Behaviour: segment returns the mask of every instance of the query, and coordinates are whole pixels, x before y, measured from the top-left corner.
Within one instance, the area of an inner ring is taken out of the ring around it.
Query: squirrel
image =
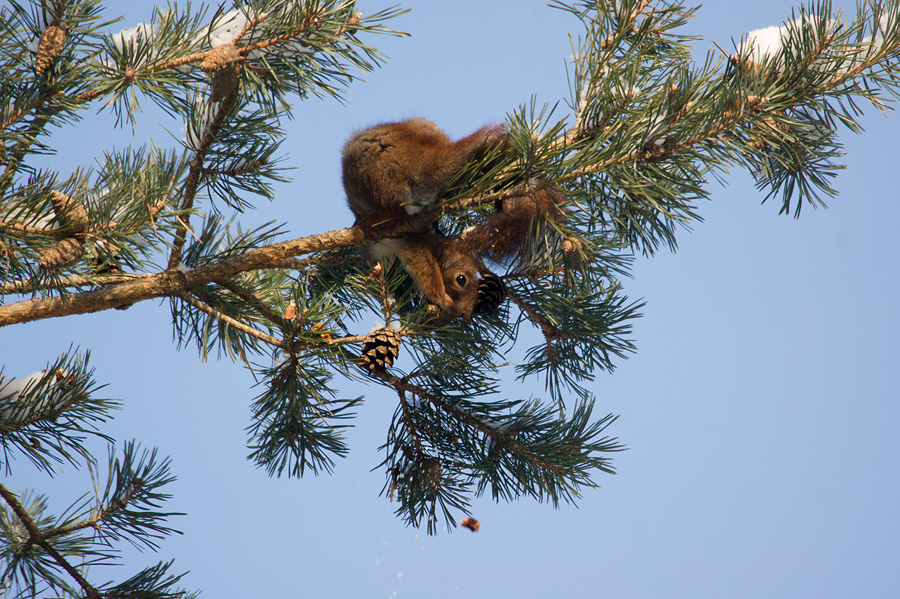
[[[483,127],[466,137],[454,142],[434,123],[421,117],[398,122],[381,124],[357,132],[345,143],[342,154],[342,174],[349,207],[356,217],[356,223],[368,237],[378,225],[403,216],[416,214],[432,205],[437,196],[468,163],[479,156],[502,150],[506,143],[506,131],[500,126]],[[436,230],[428,230],[395,239],[384,239],[370,244],[368,253],[375,261],[396,257],[413,278],[420,293],[439,309],[438,321],[447,322],[459,317],[469,318],[475,308],[479,275],[479,263],[471,253],[463,250],[457,240],[447,238]]]
[[[435,231],[411,234],[398,239],[384,239],[372,244],[368,251],[370,257],[377,261],[386,261],[396,257],[413,279],[419,292],[439,311],[434,317],[437,324],[444,324],[460,317],[468,320],[476,309],[478,299],[479,265],[473,255],[460,249],[459,244]]]
[[[415,118],[398,122],[381,124],[359,131],[348,140],[343,148],[342,167],[343,181],[350,209],[357,216],[357,224],[373,227],[385,221],[408,214],[416,214],[433,203],[437,195],[464,166],[479,155],[506,147],[507,134],[502,126],[483,127],[466,137],[454,142],[434,123],[423,118]]]
[[[480,223],[463,231],[459,241],[461,249],[483,259],[487,259],[498,265],[505,264],[512,268],[523,267],[532,244],[531,240],[538,236],[544,239],[553,232],[550,222],[560,223],[565,219],[566,211],[564,207],[567,197],[560,191],[554,187],[539,188],[532,190],[527,190],[517,194],[507,196],[497,202],[495,211],[484,216]]]
[[[377,227],[396,218],[417,214],[433,204],[438,195],[465,166],[476,159],[494,155],[500,157],[512,153],[506,129],[498,125],[484,127],[457,141],[452,141],[435,123],[423,118],[414,119],[377,125],[357,132],[344,145],[342,153],[342,177],[349,207],[356,217],[356,224],[368,239],[377,239]],[[550,212],[566,198],[553,189],[541,189],[498,202],[498,211],[464,234],[461,239],[447,238],[434,228],[394,239],[383,239],[369,244],[368,252],[370,259],[382,261],[397,257],[414,280],[418,291],[441,312],[436,321],[446,323],[459,317],[470,318],[474,311],[482,311],[477,305],[480,273],[488,274],[478,257],[485,257],[499,263],[519,254],[529,236],[537,213]]]

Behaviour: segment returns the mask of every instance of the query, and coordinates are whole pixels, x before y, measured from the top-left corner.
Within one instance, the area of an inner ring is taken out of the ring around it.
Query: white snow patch
[[[210,47],[214,47],[232,42],[241,32],[246,27],[250,20],[247,15],[237,9],[222,14],[210,24],[209,37]]]
[[[125,28],[109,37],[117,49],[121,52],[128,48],[138,45],[145,40],[150,40],[153,35],[153,29],[152,24],[146,22],[142,22],[133,27]]]
[[[802,29],[807,29],[809,34],[818,33],[819,16],[810,14],[780,26],[772,26],[751,31],[747,33],[743,41],[738,48],[738,55],[756,64],[768,61],[782,53],[791,31]],[[832,19],[828,21],[825,31],[827,35],[833,33],[840,24],[837,20]]]
[[[219,102],[206,102],[197,100],[195,110],[196,120],[190,123],[186,123],[183,129],[184,136],[183,139],[184,143],[191,149],[197,150],[201,147],[202,141],[208,130],[210,124],[214,119],[220,104]]]
[[[0,423],[10,423],[14,417],[17,421],[25,420],[53,408],[64,405],[73,399],[72,395],[65,393],[61,396],[55,398],[54,405],[50,405],[50,393],[52,393],[60,378],[65,378],[66,374],[62,372],[58,372],[55,378],[50,379],[48,388],[36,398],[28,398],[47,376],[48,370],[34,372],[21,378],[7,378],[0,374],[0,398],[6,402],[7,406],[0,411]]]

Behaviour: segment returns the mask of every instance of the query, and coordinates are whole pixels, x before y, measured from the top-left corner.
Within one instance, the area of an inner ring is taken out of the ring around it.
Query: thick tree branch
[[[176,296],[195,287],[231,278],[242,272],[271,268],[278,262],[295,256],[355,245],[361,241],[361,234],[356,229],[341,229],[333,231],[263,247],[218,262],[185,272],[174,270],[148,275],[138,279],[64,297],[38,298],[0,306],[0,327],[8,325],[55,317],[96,312],[158,297]],[[396,234],[401,234],[409,226],[397,226]]]

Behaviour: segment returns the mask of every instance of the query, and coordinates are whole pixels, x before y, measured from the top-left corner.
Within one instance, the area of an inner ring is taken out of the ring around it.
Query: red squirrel
[[[465,166],[483,156],[509,154],[511,150],[507,132],[501,125],[484,127],[457,141],[453,141],[434,123],[421,117],[398,122],[381,124],[356,132],[344,145],[342,156],[342,176],[348,204],[364,234],[370,237],[379,225],[396,218],[419,213],[432,205],[437,196]],[[541,190],[534,193],[508,199],[501,203],[500,211],[490,216],[459,239],[450,239],[433,230],[375,242],[369,245],[369,257],[378,261],[397,257],[415,281],[418,291],[441,311],[438,320],[445,323],[459,317],[469,318],[474,311],[484,312],[484,306],[477,306],[480,263],[476,255],[500,262],[520,252],[537,211],[545,211],[565,197],[557,191]]]
[[[367,230],[392,219],[426,210],[455,175],[477,156],[499,148],[506,143],[506,132],[501,126],[485,127],[454,143],[437,125],[421,117],[399,122],[381,124],[357,132],[344,144],[342,160],[343,181],[349,207],[356,217],[357,224]],[[461,250],[457,242],[431,230],[393,239],[386,239],[373,243],[368,250],[372,258],[382,260],[397,257],[413,278],[420,293],[440,310],[439,320],[445,322],[461,317],[468,319],[475,308],[480,267],[471,253]]]
[[[423,118],[377,125],[357,132],[344,144],[342,161],[343,181],[350,209],[357,216],[357,224],[375,226],[385,220],[408,214],[416,214],[433,203],[437,195],[463,167],[479,155],[501,148],[506,144],[507,135],[502,126],[484,127],[466,137],[454,142],[435,124]]]

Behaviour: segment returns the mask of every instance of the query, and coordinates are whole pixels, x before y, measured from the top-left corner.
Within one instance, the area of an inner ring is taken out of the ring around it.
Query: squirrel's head
[[[463,252],[449,252],[449,256],[445,253],[442,270],[445,291],[452,301],[452,309],[456,312],[453,316],[441,314],[445,317],[455,318],[461,316],[467,320],[471,317],[477,299],[479,275],[478,266],[475,260],[470,254]]]

